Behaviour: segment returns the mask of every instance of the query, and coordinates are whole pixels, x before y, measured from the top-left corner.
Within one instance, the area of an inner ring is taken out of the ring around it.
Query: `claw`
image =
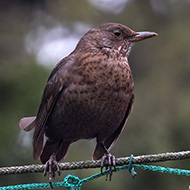
[[[115,156],[110,154],[111,153],[107,153],[102,157],[101,164],[101,172],[103,175],[103,168],[105,167],[106,170],[109,169],[109,173],[106,174],[106,180],[108,180],[108,176],[109,176],[109,180],[110,182],[112,177],[113,171],[116,171],[116,167]],[[105,165],[105,162],[107,162],[109,163]]]
[[[55,157],[55,154],[52,154],[48,161],[46,162],[44,172],[44,176],[46,176],[49,171],[49,183],[51,187],[52,189],[53,187],[52,182],[55,177],[55,173],[57,170],[57,172],[60,177],[60,169]]]

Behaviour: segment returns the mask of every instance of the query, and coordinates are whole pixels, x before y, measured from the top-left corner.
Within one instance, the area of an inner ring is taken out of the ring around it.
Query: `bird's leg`
[[[108,175],[109,177],[109,181],[111,181],[111,178],[113,173],[112,168],[113,168],[115,172],[116,168],[116,165],[115,156],[110,154],[109,152],[103,143],[101,144],[105,151],[105,155],[102,157],[101,162],[101,173],[103,173],[103,169],[105,166],[106,170],[109,169],[109,173],[106,174],[106,180],[108,180]]]
[[[58,164],[56,160],[56,156],[54,152],[50,157],[48,161],[47,161],[45,165],[44,176],[46,176],[49,171],[49,181],[51,188],[53,188],[52,183],[52,182],[55,177],[55,173],[57,170],[59,177],[60,175],[60,169]]]

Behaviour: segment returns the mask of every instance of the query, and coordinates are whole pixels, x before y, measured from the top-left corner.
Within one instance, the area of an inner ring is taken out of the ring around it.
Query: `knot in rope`
[[[77,176],[69,175],[71,174],[67,175],[64,179],[64,182],[65,186],[72,190],[80,190],[81,185],[82,187],[82,182],[84,181],[80,180]]]
[[[132,177],[136,177],[134,176],[137,175],[137,174],[134,169],[134,167],[132,163],[133,159],[133,154],[131,154],[128,166],[128,171],[131,173]]]

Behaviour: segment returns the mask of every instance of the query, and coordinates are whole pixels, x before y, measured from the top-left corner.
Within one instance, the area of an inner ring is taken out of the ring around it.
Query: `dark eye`
[[[114,31],[114,35],[118,37],[121,35],[121,31],[119,29],[115,29]]]

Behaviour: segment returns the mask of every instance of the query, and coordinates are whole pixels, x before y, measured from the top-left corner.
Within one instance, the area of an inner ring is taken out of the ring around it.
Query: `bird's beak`
[[[135,42],[142,41],[142,40],[156,36],[158,36],[158,34],[154,32],[135,32],[135,34],[131,37],[130,41]]]

